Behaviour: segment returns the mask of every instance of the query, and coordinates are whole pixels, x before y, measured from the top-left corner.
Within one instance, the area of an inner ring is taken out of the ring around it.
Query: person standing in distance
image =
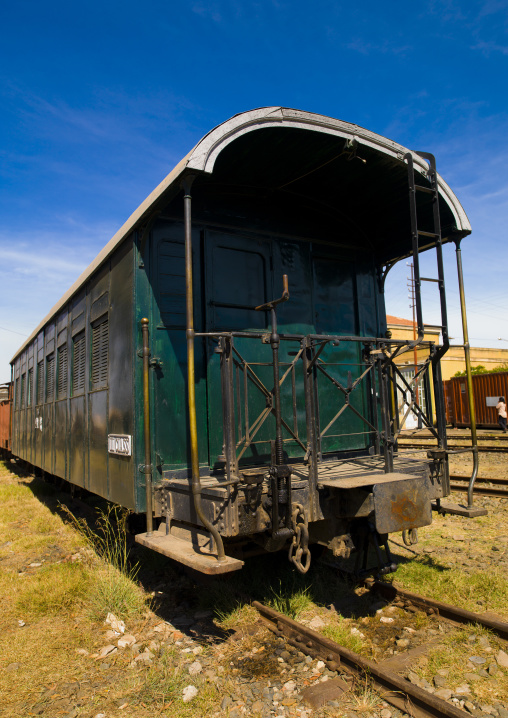
[[[505,401],[505,397],[499,397],[499,400],[496,406],[496,409],[498,413],[498,423],[505,434],[507,431],[507,410]]]

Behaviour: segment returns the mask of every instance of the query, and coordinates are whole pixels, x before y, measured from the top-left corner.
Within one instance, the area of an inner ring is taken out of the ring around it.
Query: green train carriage
[[[146,516],[146,530],[135,538],[141,543],[207,574],[238,570],[249,553],[285,549],[300,571],[308,570],[312,542],[330,548],[337,557],[358,553],[357,571],[393,571],[386,540],[389,532],[410,530],[431,523],[431,503],[450,493],[440,361],[448,345],[441,244],[461,241],[471,228],[458,199],[435,171],[435,161],[352,124],[319,115],[273,106],[239,114],[207,134],[139,207],[11,360],[14,386],[12,453],[34,466]],[[393,263],[412,256],[417,280],[418,339],[407,345],[387,337],[383,285]],[[418,268],[419,252],[435,248],[442,310],[443,345],[424,343]],[[412,461],[397,454],[397,438],[410,411],[435,435],[436,450],[427,458]],[[417,378],[427,397],[424,409],[415,386],[399,372],[394,358],[418,344],[429,352]],[[369,546],[376,556],[374,568],[368,565]]]

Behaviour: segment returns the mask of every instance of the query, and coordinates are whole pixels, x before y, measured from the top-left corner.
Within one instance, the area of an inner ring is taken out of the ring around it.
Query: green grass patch
[[[426,558],[418,558],[398,567],[395,579],[397,584],[404,588],[446,603],[454,604],[473,611],[478,611],[478,601],[482,601],[492,610],[506,613],[508,602],[508,579],[503,571],[494,568],[490,568],[481,573],[469,574],[457,568],[445,568],[434,563],[432,559]]]
[[[351,633],[351,627],[339,617],[339,622],[335,624],[325,626],[321,631],[322,634],[344,647],[354,652],[362,654],[364,646],[362,637],[352,634]]]
[[[293,585],[283,585],[281,581],[276,589],[271,586],[268,603],[273,609],[291,618],[295,619],[302,613],[314,605],[310,596],[310,586],[303,587],[296,587]]]

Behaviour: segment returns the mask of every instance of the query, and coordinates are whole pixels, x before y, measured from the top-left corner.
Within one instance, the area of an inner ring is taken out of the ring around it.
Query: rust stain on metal
[[[338,677],[315,685],[307,687],[301,691],[301,696],[313,709],[317,709],[325,705],[328,701],[337,700],[350,690],[351,685]]]

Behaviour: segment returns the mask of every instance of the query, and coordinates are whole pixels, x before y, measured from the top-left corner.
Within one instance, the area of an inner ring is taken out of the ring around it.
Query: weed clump
[[[73,526],[84,539],[97,559],[93,568],[93,576],[86,599],[89,616],[94,620],[103,620],[110,612],[122,618],[131,618],[142,613],[147,606],[147,598],[137,581],[139,565],[130,563],[126,529],[127,511],[109,503],[106,508],[98,511],[96,522],[93,528],[83,519],[76,518],[67,507],[61,506]]]
[[[311,586],[297,587],[291,584],[287,584],[283,586],[280,580],[279,585],[277,590],[270,586],[270,594],[268,604],[275,610],[291,618],[295,619],[304,611],[312,607],[313,603],[309,594]]]
[[[339,616],[337,623],[325,626],[321,631],[322,634],[335,642],[356,653],[364,654],[364,646],[362,638],[359,636],[351,633],[351,629],[348,623]]]

